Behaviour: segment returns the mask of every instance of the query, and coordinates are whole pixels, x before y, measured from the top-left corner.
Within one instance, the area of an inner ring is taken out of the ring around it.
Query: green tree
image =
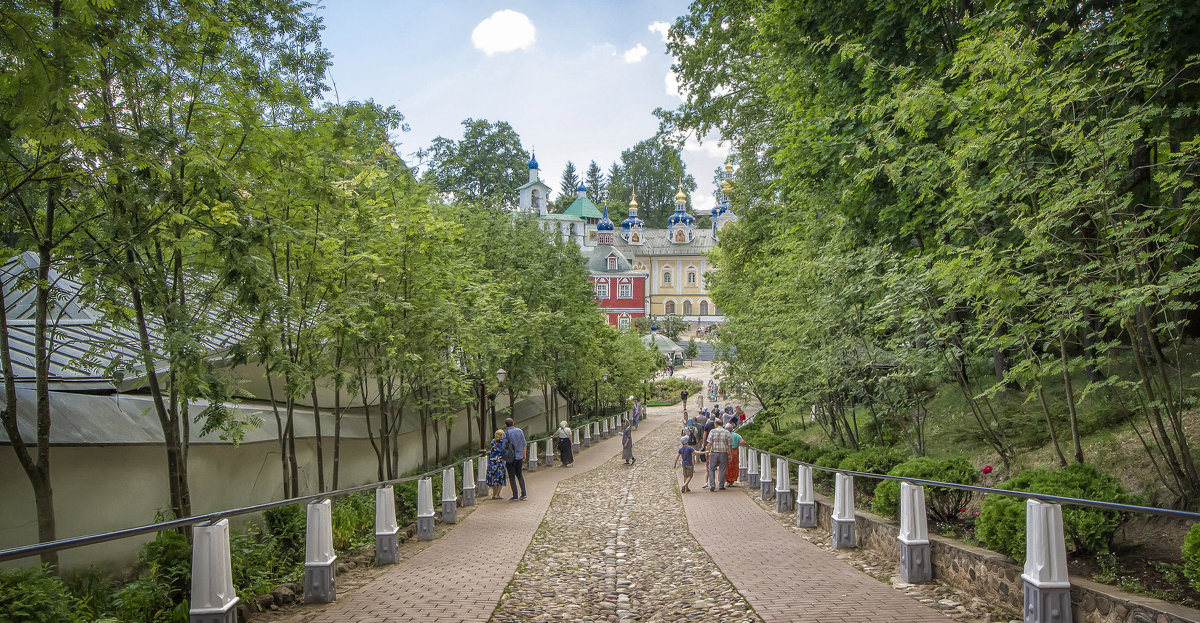
[[[573,162],[568,161],[564,168],[560,181],[559,195],[555,202],[555,207],[556,211],[560,212],[571,204],[577,196],[577,190],[581,182],[579,175]]]
[[[607,183],[603,172],[597,163],[593,160],[589,164],[584,177],[585,183],[588,189],[588,198],[598,205],[602,205],[608,201]]]
[[[441,193],[456,200],[485,203],[498,206],[511,207],[516,198],[516,188],[527,182],[529,154],[523,147],[516,131],[505,121],[492,122],[468,118],[462,122],[464,129],[462,140],[455,140],[439,136],[434,139],[429,147],[421,151],[420,156],[425,163],[425,170],[421,179],[431,184]]]
[[[624,217],[631,194],[636,187],[639,206],[639,217],[645,221],[647,227],[665,227],[668,218],[675,208],[675,196],[680,188],[689,194],[688,204],[691,204],[690,194],[698,188],[694,177],[687,173],[678,148],[667,145],[656,137],[641,141],[632,147],[623,151],[619,163],[614,163],[610,169],[607,187],[610,215]]]

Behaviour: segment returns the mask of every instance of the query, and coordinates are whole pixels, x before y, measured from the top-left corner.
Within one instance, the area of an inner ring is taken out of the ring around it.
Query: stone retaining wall
[[[1022,567],[997,553],[931,534],[931,560],[934,577],[955,587],[972,593],[990,603],[1020,613],[1023,607]],[[1077,577],[1072,577],[1072,612],[1075,623],[1200,623],[1200,611],[1144,596],[1128,593],[1113,587]],[[856,510],[856,532],[859,545],[899,561],[899,546],[897,540],[899,524],[860,510]],[[832,532],[832,500],[817,493],[815,497],[818,528]]]

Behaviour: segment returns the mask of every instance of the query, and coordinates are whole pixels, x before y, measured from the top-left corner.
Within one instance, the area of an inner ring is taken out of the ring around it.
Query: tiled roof
[[[698,228],[695,233],[695,237],[691,243],[683,244],[675,244],[669,241],[669,229],[644,229],[644,237],[645,243],[641,245],[631,245],[618,237],[615,246],[628,257],[664,256],[681,255],[700,255],[712,250],[715,246],[711,234],[711,230]]]

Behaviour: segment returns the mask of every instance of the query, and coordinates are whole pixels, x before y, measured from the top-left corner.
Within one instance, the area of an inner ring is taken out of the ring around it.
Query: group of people
[[[685,411],[678,452],[675,463],[678,468],[682,462],[684,481],[680,491],[689,492],[697,458],[707,465],[705,487],[714,492],[735,485],[739,472],[738,454],[741,438],[736,429],[746,417],[740,406],[735,409],[727,405],[723,412],[718,405],[714,405],[712,411],[701,408],[698,420],[687,416]]]
[[[507,482],[511,484],[512,494],[510,501],[526,500],[527,496],[525,481],[523,475],[523,463],[528,443],[522,430],[515,426],[513,418],[506,418],[505,429],[495,431],[493,439],[489,447],[486,480],[491,499],[502,499],[502,491]],[[622,457],[628,466],[637,461],[632,452],[632,431],[637,429],[638,423],[644,416],[644,406],[630,395],[629,399],[633,404],[631,418],[626,422],[622,432]],[[560,466],[569,467],[573,464],[573,433],[567,421],[561,421],[558,428],[552,435],[560,457]]]

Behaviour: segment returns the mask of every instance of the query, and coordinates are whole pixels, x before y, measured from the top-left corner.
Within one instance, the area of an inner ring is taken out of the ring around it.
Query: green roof
[[[586,218],[591,218],[600,219],[602,216],[601,212],[594,203],[585,196],[576,199],[562,214]]]
[[[544,215],[540,215],[538,218],[548,220],[556,220],[578,222],[583,222],[584,218],[567,214],[549,213]]]
[[[546,188],[548,190],[552,190],[551,188],[539,179],[532,181],[528,182],[516,188],[517,192],[526,189],[524,188],[539,186]]]

